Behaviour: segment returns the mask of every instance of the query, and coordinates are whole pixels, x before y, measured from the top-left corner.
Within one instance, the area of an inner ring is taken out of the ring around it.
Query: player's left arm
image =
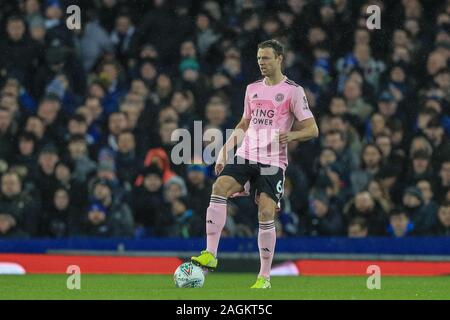
[[[290,132],[282,133],[279,134],[281,144],[285,144],[291,141],[306,141],[318,137],[319,133],[319,130],[313,115],[309,107],[306,95],[303,88],[300,86],[294,89],[292,96],[290,108],[295,120]]]
[[[280,133],[279,137],[281,144],[285,144],[292,141],[298,141],[300,142],[309,140],[315,138],[319,137],[319,130],[314,117],[300,121],[295,119],[291,132],[285,133]]]

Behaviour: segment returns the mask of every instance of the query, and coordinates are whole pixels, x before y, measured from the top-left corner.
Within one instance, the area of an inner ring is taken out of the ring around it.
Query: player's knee
[[[227,197],[227,187],[222,181],[218,180],[213,184],[212,191],[212,193],[215,195],[223,197]]]
[[[258,214],[258,220],[261,222],[270,221],[274,220],[275,216],[275,210],[272,210],[268,208],[260,208]]]

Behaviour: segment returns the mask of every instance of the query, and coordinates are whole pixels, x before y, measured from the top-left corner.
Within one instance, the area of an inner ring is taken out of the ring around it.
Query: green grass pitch
[[[207,275],[204,288],[186,289],[175,288],[171,275],[81,275],[81,290],[68,290],[66,284],[69,275],[32,275],[16,276],[8,275],[0,276],[0,299],[14,300],[19,299],[147,299],[173,300],[220,299],[243,300],[312,299],[446,299],[450,299],[450,277],[395,277],[385,276],[381,278],[381,290],[369,290],[366,285],[367,277],[326,277],[310,276],[288,277],[272,277],[272,290],[249,290],[255,279],[255,274],[231,274],[217,273]]]

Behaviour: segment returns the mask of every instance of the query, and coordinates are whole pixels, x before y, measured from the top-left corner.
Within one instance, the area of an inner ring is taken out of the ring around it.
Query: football
[[[200,267],[195,265],[190,262],[185,262],[179,266],[176,270],[174,274],[174,278],[175,286],[179,288],[198,288],[203,286],[205,277],[204,276],[203,269]]]

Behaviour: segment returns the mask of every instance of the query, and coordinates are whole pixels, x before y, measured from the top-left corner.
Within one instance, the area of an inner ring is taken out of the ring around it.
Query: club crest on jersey
[[[276,101],[279,102],[283,101],[284,97],[284,95],[280,93],[276,95],[275,98]]]

